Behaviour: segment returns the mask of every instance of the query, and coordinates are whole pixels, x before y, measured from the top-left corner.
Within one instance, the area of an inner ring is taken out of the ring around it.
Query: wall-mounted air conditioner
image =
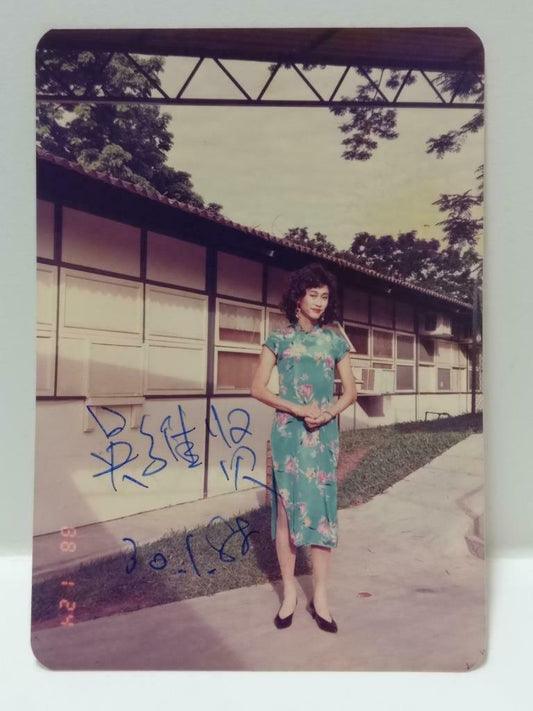
[[[394,370],[390,369],[376,369],[376,384],[375,382],[376,391],[380,394],[393,393],[395,386],[395,374]]]
[[[421,314],[421,318],[419,324],[419,333],[423,335],[442,336],[452,336],[452,329],[451,318],[445,314],[434,312],[425,312]]]

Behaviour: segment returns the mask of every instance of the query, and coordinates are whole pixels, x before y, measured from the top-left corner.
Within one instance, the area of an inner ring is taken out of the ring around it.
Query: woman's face
[[[315,321],[319,319],[324,313],[328,304],[329,296],[329,290],[328,286],[316,287],[308,288],[304,297],[299,302],[299,304],[302,314],[311,320]]]

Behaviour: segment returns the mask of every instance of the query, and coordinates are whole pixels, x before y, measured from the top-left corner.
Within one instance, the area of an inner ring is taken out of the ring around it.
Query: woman
[[[297,599],[294,571],[297,545],[310,545],[313,571],[313,594],[309,610],[321,629],[335,633],[338,627],[329,613],[326,586],[331,549],[337,546],[337,494],[336,471],[339,449],[337,415],[356,400],[356,386],[351,369],[347,343],[334,330],[323,327],[337,319],[337,299],[335,278],[319,264],[311,264],[291,274],[290,282],[282,300],[281,307],[291,325],[271,332],[265,341],[251,388],[251,396],[276,409],[271,434],[273,482],[271,532],[274,539],[284,587],[283,602],[274,621],[278,629],[290,626]],[[342,381],[343,393],[337,403],[333,402],[334,369],[336,363]],[[271,392],[267,387],[273,367],[278,364],[280,397]]]

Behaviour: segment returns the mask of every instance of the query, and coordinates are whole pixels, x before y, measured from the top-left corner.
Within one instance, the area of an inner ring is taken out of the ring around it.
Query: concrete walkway
[[[339,511],[339,548],[332,553],[329,600],[331,612],[340,629],[336,635],[321,631],[304,608],[313,588],[310,576],[299,577],[299,601],[291,628],[277,630],[272,623],[280,603],[280,585],[268,583],[85,622],[66,627],[35,631],[32,637],[33,652],[44,665],[54,669],[237,670],[354,670],[464,671],[480,665],[485,658],[485,563],[478,555],[482,549],[469,547],[466,536],[482,533],[479,525],[483,504],[483,435],[477,434],[467,438],[365,505]]]

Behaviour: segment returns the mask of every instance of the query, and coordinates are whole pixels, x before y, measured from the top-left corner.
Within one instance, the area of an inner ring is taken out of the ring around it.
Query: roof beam
[[[156,80],[149,76],[129,52],[123,53],[133,70],[150,82],[159,96],[135,97],[125,93],[104,93],[100,82],[87,83],[81,94],[76,94],[68,83],[68,72],[64,74],[56,67],[52,68],[46,61],[46,55],[37,54],[37,68],[52,76],[63,90],[37,95],[37,103],[52,103],[71,104],[82,103],[105,104],[145,104],[187,106],[211,106],[324,107],[328,108],[366,106],[377,108],[445,108],[482,109],[483,82],[479,74],[466,69],[461,72],[461,79],[451,96],[447,98],[422,68],[407,70],[395,95],[390,100],[369,74],[367,66],[347,64],[329,99],[322,96],[307,75],[293,62],[289,66],[298,82],[303,82],[315,98],[301,99],[292,98],[272,99],[264,97],[279,75],[280,63],[272,66],[268,79],[256,97],[247,92],[230,70],[216,57],[200,56],[193,69],[179,87],[168,93],[163,90]],[[212,59],[222,81],[223,74],[240,92],[240,98],[216,98],[209,96],[204,87],[196,85],[194,98],[188,98],[185,94],[197,77],[198,70],[206,59]],[[374,99],[367,99],[364,90],[359,92],[359,97],[336,99],[352,66],[359,76],[366,79],[367,85],[361,88],[374,90]],[[423,82],[427,82],[438,100],[410,101],[404,98],[409,89],[407,80],[418,72]],[[474,101],[457,101],[458,88],[470,71],[475,76],[478,99]]]

